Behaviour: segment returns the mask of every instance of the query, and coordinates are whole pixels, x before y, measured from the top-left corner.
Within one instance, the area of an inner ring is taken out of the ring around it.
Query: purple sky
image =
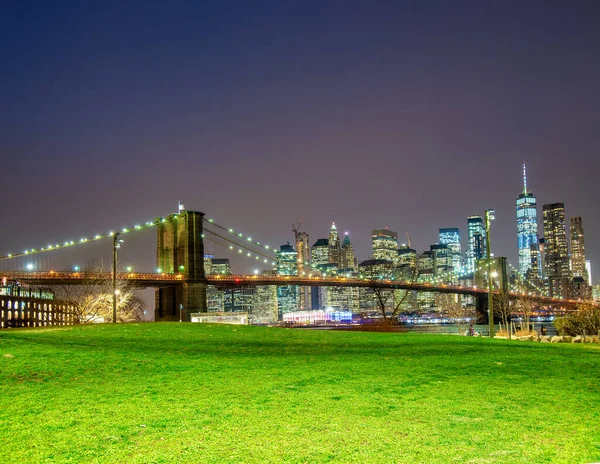
[[[527,161],[530,187],[538,199],[540,217],[542,203],[565,202],[567,216],[583,216],[588,256],[600,277],[600,217],[596,203],[600,195],[600,92],[600,7],[595,2],[543,1],[415,1],[407,2],[163,2],[163,6],[148,6],[143,2],[9,2],[0,15],[0,109],[0,151],[2,159],[0,254],[55,241],[100,232],[174,212],[178,201],[223,223],[274,245],[293,239],[291,225],[303,218],[312,241],[327,235],[333,211],[340,231],[349,230],[360,260],[370,255],[370,229],[387,226],[411,237],[414,247],[421,251],[436,241],[438,227],[459,227],[465,236],[466,217],[495,207],[497,220],[493,224],[493,250],[516,264],[515,200],[521,189],[521,163]]]

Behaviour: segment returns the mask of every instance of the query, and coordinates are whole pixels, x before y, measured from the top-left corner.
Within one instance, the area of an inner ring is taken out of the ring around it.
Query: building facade
[[[475,265],[476,261],[482,259],[486,256],[485,233],[485,228],[483,218],[480,216],[475,215],[473,216],[469,216],[467,220],[468,242],[468,246],[466,256],[466,265],[468,273],[473,273],[475,269]]]
[[[460,232],[459,228],[440,228],[439,231],[439,243],[448,246],[452,253],[452,266],[455,273],[461,272],[463,265],[462,255],[461,251]]]
[[[570,279],[570,272],[568,248],[566,235],[565,212],[564,203],[543,204],[544,253],[544,264],[545,272],[548,282],[549,293],[551,297],[560,297],[567,298]]]
[[[582,277],[589,285],[589,278],[586,266],[585,246],[584,239],[584,231],[581,217],[572,217],[570,220],[570,233],[571,255],[571,268],[573,277]]]
[[[534,257],[538,258],[538,254],[535,251],[535,247],[537,247],[539,239],[538,235],[537,212],[537,207],[536,198],[532,193],[527,191],[527,184],[526,167],[524,163],[523,168],[523,190],[516,201],[517,234],[518,240],[518,251],[519,271],[523,276],[527,276],[532,266],[532,245],[534,249]],[[539,271],[541,267],[539,264],[535,267],[538,269],[538,278],[541,278]]]
[[[398,242],[397,233],[386,228],[384,229],[374,229],[372,232],[372,251],[374,260],[385,260],[394,263],[397,258]]]

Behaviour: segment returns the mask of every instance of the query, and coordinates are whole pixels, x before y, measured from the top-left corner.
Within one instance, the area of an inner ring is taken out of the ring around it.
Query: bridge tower
[[[177,320],[190,321],[190,313],[207,312],[206,295],[206,283],[204,265],[203,219],[205,213],[194,211],[184,211],[178,214],[172,214],[157,226],[157,268],[166,273],[183,274],[183,284],[179,286],[167,286],[155,289],[155,321],[172,321]]]

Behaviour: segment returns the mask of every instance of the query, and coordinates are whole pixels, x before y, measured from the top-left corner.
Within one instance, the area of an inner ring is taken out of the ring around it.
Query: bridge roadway
[[[355,287],[409,290],[478,296],[482,297],[488,294],[487,289],[483,288],[421,282],[364,279],[343,277],[297,276],[230,275],[208,275],[205,280],[207,284],[225,288],[247,285],[256,286],[279,285]],[[53,271],[43,272],[22,272],[0,271],[3,279],[26,282],[35,285],[81,285],[94,281],[112,279],[112,273],[60,272]],[[183,274],[149,273],[117,273],[117,280],[125,281],[138,288],[175,286],[182,285],[187,282]],[[533,296],[534,301],[546,305],[574,308],[582,301],[552,298],[541,296]],[[525,295],[517,293],[510,292],[508,296],[512,299],[517,299]]]

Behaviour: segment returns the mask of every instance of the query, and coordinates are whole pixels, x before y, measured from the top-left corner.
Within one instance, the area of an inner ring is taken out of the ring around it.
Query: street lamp
[[[490,339],[494,337],[493,300],[493,288],[491,268],[491,255],[490,232],[490,222],[496,218],[494,216],[495,212],[493,209],[489,209],[485,211],[486,246],[487,250],[486,256],[488,272],[488,308],[489,330]]]
[[[121,234],[117,232],[113,234],[113,259],[112,282],[112,287],[113,293],[112,297],[113,307],[113,323],[117,323],[117,287],[116,283],[117,267],[117,251],[123,241],[117,237]]]

